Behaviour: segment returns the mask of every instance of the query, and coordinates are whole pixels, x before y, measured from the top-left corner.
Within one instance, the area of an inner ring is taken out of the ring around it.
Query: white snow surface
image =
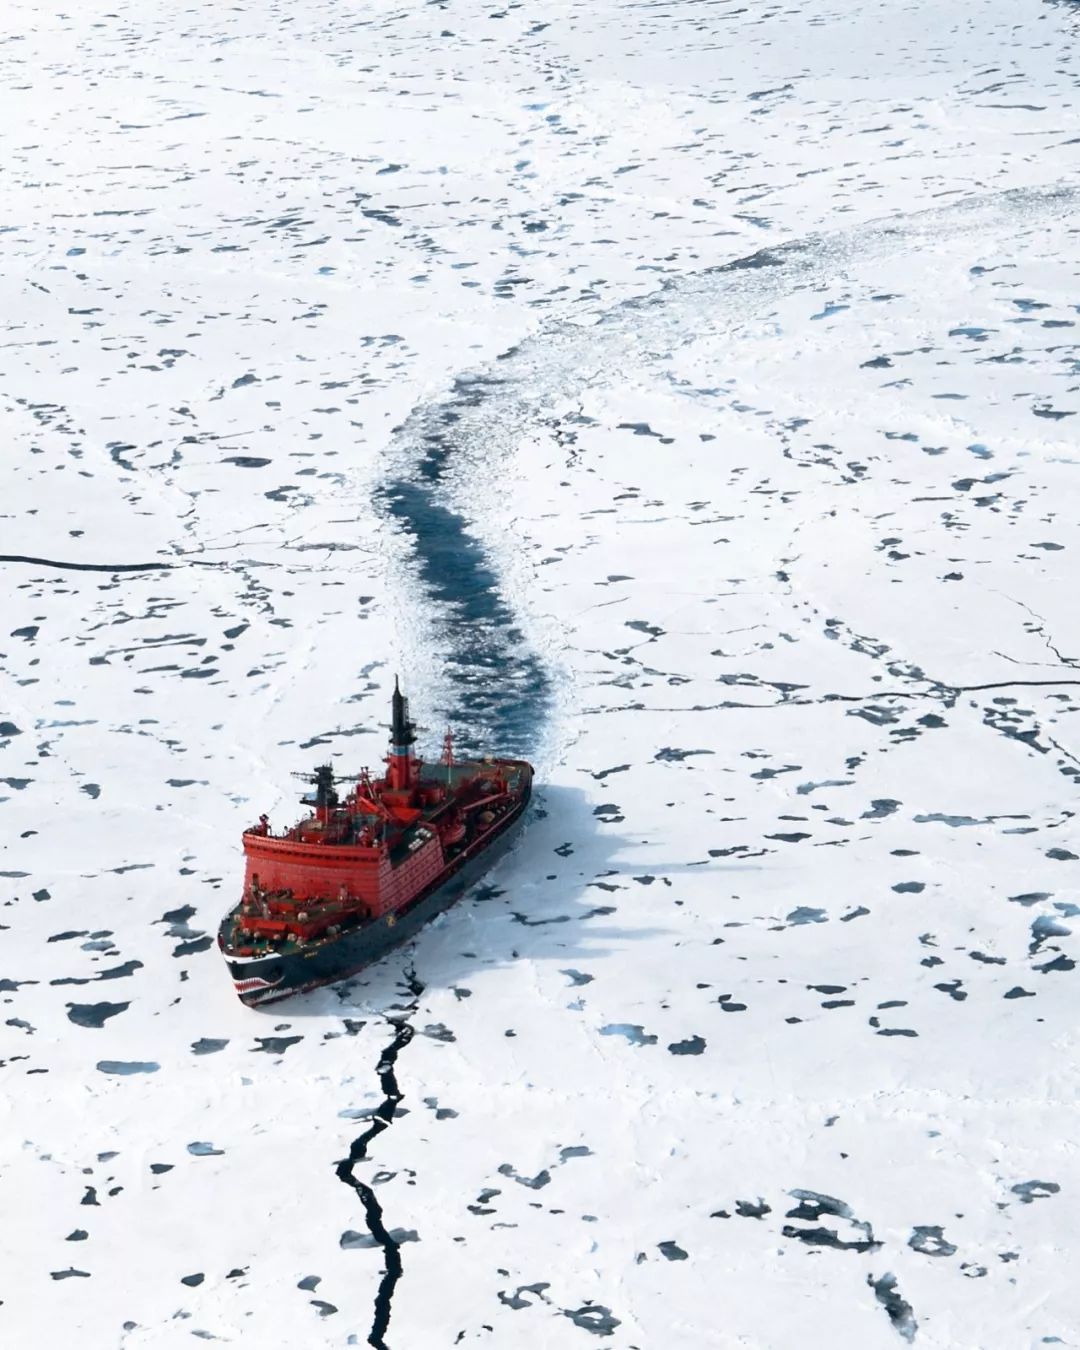
[[[1076,599],[1080,280],[1076,47],[1080,5],[1036,0],[767,0],[411,5],[322,0],[54,5],[10,0],[3,13],[0,578],[0,1001],[0,1345],[169,1350],[203,1340],[288,1350],[336,1346],[780,1350],[1078,1347],[1076,977],[1080,644]],[[328,755],[343,771],[378,762],[395,670],[435,745],[452,698],[450,653],[470,646],[377,489],[419,473],[424,437],[442,427],[450,446],[436,497],[463,518],[548,685],[534,708],[538,803],[515,847],[476,889],[405,948],[350,982],[256,1012],[240,1006],[212,938],[241,881],[240,832],[264,809],[281,825],[298,813],[290,774]],[[354,1172],[375,1194],[402,1264],[384,1336],[372,1334],[385,1267],[357,1195],[334,1171],[386,1095],[376,1067],[403,1024],[415,1031],[393,1066],[402,1102]],[[454,405],[451,382],[471,373],[489,381],[478,406]]]

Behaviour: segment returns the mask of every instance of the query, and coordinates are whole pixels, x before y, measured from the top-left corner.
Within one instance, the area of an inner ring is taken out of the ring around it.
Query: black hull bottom
[[[490,868],[511,841],[528,802],[526,796],[512,818],[508,818],[496,837],[474,856],[460,863],[456,871],[429,893],[397,913],[342,935],[334,941],[311,946],[308,950],[254,960],[234,960],[224,953],[240,1000],[249,1006],[262,1006],[343,979],[362,970],[415,935],[429,921],[451,905]],[[222,940],[229,922],[227,917],[221,928]]]

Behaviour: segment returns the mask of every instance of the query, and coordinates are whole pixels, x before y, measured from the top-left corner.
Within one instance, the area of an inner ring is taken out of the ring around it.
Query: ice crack
[[[138,563],[98,564],[54,560],[40,557],[23,555],[0,555],[0,563],[15,563],[39,566],[51,569],[66,570],[94,571],[110,573],[119,572],[140,572],[162,570],[171,570],[172,564],[157,562]]]
[[[351,1143],[348,1157],[337,1164],[335,1171],[338,1179],[355,1190],[362,1203],[369,1232],[374,1243],[383,1250],[384,1272],[374,1301],[373,1320],[367,1343],[376,1350],[389,1350],[385,1337],[389,1327],[393,1294],[404,1270],[399,1247],[406,1236],[398,1228],[392,1232],[385,1226],[382,1208],[372,1188],[355,1175],[356,1166],[367,1159],[369,1143],[392,1125],[397,1108],[403,1097],[396,1076],[396,1065],[399,1054],[411,1041],[415,1033],[409,1019],[415,1012],[424,988],[411,969],[406,972],[405,982],[414,999],[401,1016],[387,1019],[394,1032],[393,1040],[382,1052],[376,1068],[384,1098],[372,1116],[369,1128]]]

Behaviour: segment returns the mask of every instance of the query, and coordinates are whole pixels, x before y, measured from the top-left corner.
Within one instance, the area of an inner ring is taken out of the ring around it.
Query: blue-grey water
[[[412,475],[393,480],[380,491],[380,503],[393,519],[412,537],[421,582],[445,618],[446,648],[441,652],[449,697],[438,710],[457,731],[459,746],[467,751],[534,756],[550,703],[550,676],[539,656],[531,648],[501,592],[499,574],[476,539],[469,534],[467,519],[445,503],[446,480],[458,443],[451,430],[465,409],[474,408],[500,382],[482,377],[457,379],[450,397],[436,412],[449,430],[428,432],[423,439],[423,456]]]

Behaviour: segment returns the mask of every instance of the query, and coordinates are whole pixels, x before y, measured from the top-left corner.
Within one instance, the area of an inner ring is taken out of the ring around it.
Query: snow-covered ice
[[[1071,0],[841,0],[395,6],[324,1],[53,6],[14,0],[3,13],[0,366],[3,448],[0,758],[1,1344],[167,1350],[201,1339],[273,1347],[533,1347],[1014,1350],[1080,1343],[1069,1261],[1077,1190],[1076,975],[1080,650],[1076,602],[1080,283],[1076,111],[1080,6]],[[290,775],[329,755],[342,771],[377,763],[395,670],[434,746],[448,717],[472,744],[530,754],[538,768],[537,805],[514,850],[420,938],[356,980],[255,1013],[236,1001],[213,935],[241,880],[240,833],[264,809],[282,823],[295,812]]]

